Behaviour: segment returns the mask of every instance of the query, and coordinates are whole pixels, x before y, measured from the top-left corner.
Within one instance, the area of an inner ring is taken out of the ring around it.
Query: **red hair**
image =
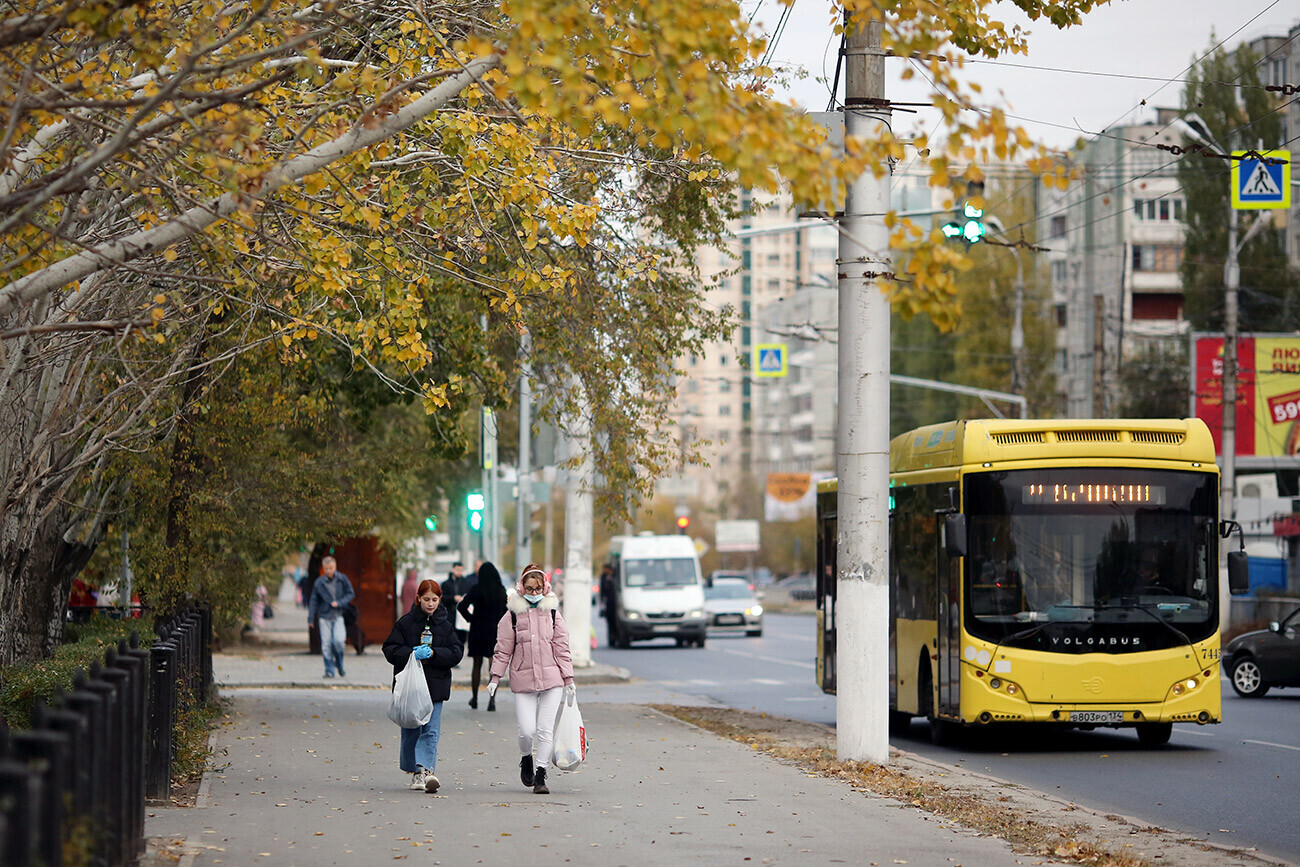
[[[440,598],[442,595],[442,589],[438,582],[432,579],[425,579],[418,584],[417,593],[417,597],[423,596],[427,593],[432,592]]]

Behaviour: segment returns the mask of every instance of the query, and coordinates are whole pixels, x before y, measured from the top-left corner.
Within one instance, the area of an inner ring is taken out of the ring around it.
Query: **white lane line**
[[[763,685],[776,686],[786,685],[784,681],[765,678],[751,678],[749,682]]]
[[[1216,737],[1214,733],[1206,731],[1201,731],[1189,729],[1175,728],[1174,734],[1198,736],[1210,738]]]
[[[693,679],[688,683],[698,686],[708,686],[713,687],[720,686],[719,682],[713,680]]]
[[[722,653],[746,657],[762,661],[789,665],[802,668],[811,669],[815,669],[815,664],[810,662],[803,662],[757,654],[750,653],[731,649],[720,648]]]
[[[1295,751],[1300,751],[1300,747],[1296,746],[1275,743],[1258,740],[1244,739],[1242,743],[1247,743],[1273,747]]]

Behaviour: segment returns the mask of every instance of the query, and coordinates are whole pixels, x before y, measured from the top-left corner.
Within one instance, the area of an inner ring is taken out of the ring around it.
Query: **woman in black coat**
[[[477,581],[463,597],[456,609],[469,624],[468,637],[468,653],[474,660],[471,674],[472,696],[469,702],[471,708],[477,709],[477,694],[481,680],[481,672],[484,660],[492,657],[495,648],[498,624],[507,611],[507,593],[496,567],[489,562],[484,562],[477,571]],[[494,694],[489,699],[487,711],[496,711]]]
[[[418,587],[416,601],[408,613],[398,620],[383,647],[384,656],[394,666],[394,677],[404,669],[413,653],[421,662],[433,705],[433,712],[428,722],[417,728],[402,728],[399,762],[402,771],[413,774],[410,789],[435,793],[440,784],[435,774],[442,705],[450,696],[452,669],[462,659],[463,649],[444,611],[440,609],[441,589],[435,580],[423,580]]]

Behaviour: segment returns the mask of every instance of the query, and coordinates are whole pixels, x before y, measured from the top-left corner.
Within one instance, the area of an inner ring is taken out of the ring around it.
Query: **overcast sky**
[[[985,97],[999,100],[1037,139],[1056,147],[1068,147],[1079,136],[1078,127],[1093,133],[1119,122],[1152,119],[1155,106],[1178,106],[1181,100],[1182,81],[1165,84],[1165,79],[1181,79],[1190,62],[1221,40],[1228,49],[1263,35],[1286,35],[1300,20],[1300,5],[1294,0],[1116,0],[1088,15],[1082,26],[1061,32],[1045,22],[1029,23],[1011,3],[1004,3],[1007,23],[1018,22],[1030,32],[1030,55],[1004,58],[1007,62],[1099,73],[1154,77],[1161,80],[1141,80],[1008,67],[996,61],[969,64],[963,74],[984,86]],[[829,98],[828,79],[833,75],[839,41],[832,37],[828,0],[797,0],[775,51],[776,64],[803,68],[809,75],[784,92],[784,97],[812,110],[825,110]],[[915,101],[922,96],[916,85],[896,79],[907,60],[890,59],[887,95],[897,101]],[[771,31],[780,15],[780,0],[743,0],[742,8]],[[907,115],[894,127],[901,132],[933,130],[938,113],[924,110],[919,115]]]

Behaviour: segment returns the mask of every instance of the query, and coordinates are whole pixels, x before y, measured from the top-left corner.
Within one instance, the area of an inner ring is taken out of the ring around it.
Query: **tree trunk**
[[[62,506],[54,509],[29,533],[5,533],[6,541],[0,548],[0,611],[0,666],[41,659],[49,656],[61,643],[67,602],[73,580],[89,560],[102,535],[102,521],[97,519],[95,529],[84,538],[69,541],[70,508]]]

